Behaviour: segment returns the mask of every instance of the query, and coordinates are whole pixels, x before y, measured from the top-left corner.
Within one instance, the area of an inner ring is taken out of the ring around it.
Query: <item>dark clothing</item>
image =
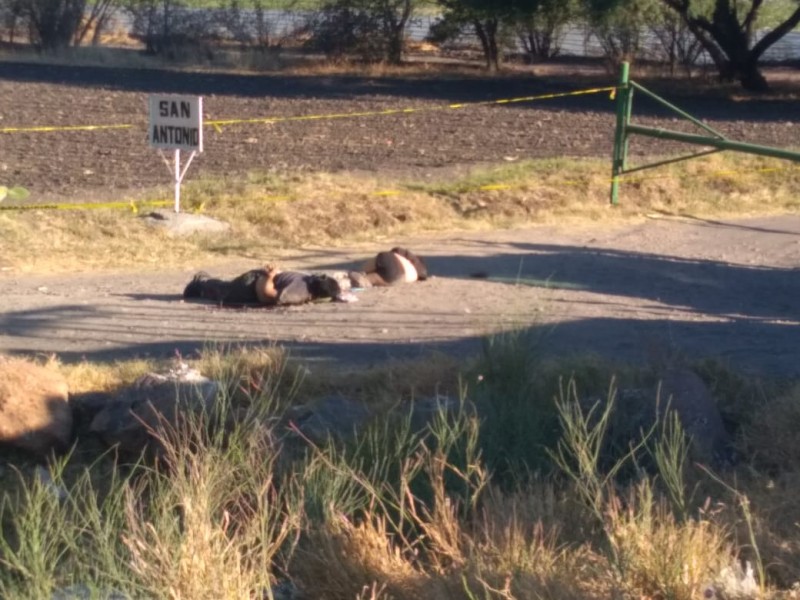
[[[275,304],[283,305],[300,304],[323,298],[337,298],[342,292],[341,288],[336,280],[324,274],[312,274],[294,271],[288,271],[277,274],[272,281],[278,295]]]
[[[243,274],[230,281],[212,278],[205,272],[198,273],[186,287],[183,294],[185,298],[202,298],[214,301],[224,305],[237,305],[260,304],[255,288],[259,278],[267,275],[266,269],[254,269]],[[276,275],[272,281],[278,295],[274,303],[279,305],[300,304],[322,298],[337,298],[342,292],[338,282],[327,275],[311,274],[287,270]]]
[[[201,298],[211,300],[221,304],[236,305],[255,304],[259,302],[255,290],[255,284],[260,276],[266,274],[265,269],[254,269],[243,274],[230,281],[212,278],[205,272],[198,272],[184,290],[183,294],[184,298]]]
[[[428,276],[427,267],[424,261],[419,257],[406,249],[397,247],[392,249],[391,251],[378,253],[375,260],[375,271],[386,284],[391,284],[406,281],[406,270],[402,262],[397,256],[401,256],[409,261],[413,266],[417,273],[416,280],[425,280]]]

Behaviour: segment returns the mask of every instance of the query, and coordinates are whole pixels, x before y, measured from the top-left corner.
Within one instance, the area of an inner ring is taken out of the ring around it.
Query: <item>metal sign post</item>
[[[202,97],[194,96],[162,95],[150,95],[149,100],[149,122],[148,137],[151,146],[158,149],[164,161],[174,178],[174,211],[180,213],[180,190],[182,181],[194,157],[203,151],[202,110]],[[181,167],[181,150],[190,151],[189,157],[182,169]],[[167,149],[174,150],[174,160],[172,165],[163,152]]]

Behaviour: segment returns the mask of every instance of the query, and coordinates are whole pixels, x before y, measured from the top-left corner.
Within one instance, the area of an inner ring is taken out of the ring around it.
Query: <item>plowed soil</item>
[[[203,95],[206,120],[278,119],[271,123],[241,123],[205,129],[205,151],[193,164],[186,177],[243,175],[251,171],[286,170],[366,170],[425,178],[458,166],[536,157],[611,156],[614,104],[607,93],[506,104],[480,103],[609,86],[614,78],[538,77],[515,74],[493,77],[438,74],[419,77],[391,77],[248,75],[117,68],[76,67],[0,62],[0,128],[21,128],[25,131],[1,133],[0,171],[3,180],[27,187],[38,201],[75,198],[115,199],[142,189],[169,185],[170,176],[157,152],[147,145],[147,97],[155,92]],[[778,98],[733,100],[715,95],[670,94],[671,88],[662,84],[665,96],[731,138],[782,147],[796,145],[800,131],[800,102]],[[640,124],[698,131],[642,95],[635,103],[636,119]],[[670,151],[663,141],[640,138],[630,145],[633,156]],[[87,125],[127,127],[86,131],[30,131],[31,126],[60,128]],[[411,108],[415,113],[373,114]],[[339,118],[307,118],[335,115]]]

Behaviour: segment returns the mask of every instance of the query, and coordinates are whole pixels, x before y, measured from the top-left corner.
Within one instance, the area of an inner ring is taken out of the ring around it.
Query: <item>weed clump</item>
[[[740,425],[740,450],[759,448],[759,456],[719,473],[692,461],[689,439],[676,413],[667,411],[648,427],[624,429],[617,390],[652,377],[590,359],[556,363],[544,360],[540,344],[515,332],[488,339],[482,355],[461,366],[461,378],[453,378],[447,362],[439,393],[446,398],[421,424],[407,404],[389,401],[414,396],[408,378],[365,373],[358,386],[348,374],[346,392],[373,390],[372,419],[347,435],[312,441],[292,416],[291,408],[310,394],[325,394],[345,383],[329,374],[310,375],[275,348],[208,350],[196,363],[222,383],[214,414],[195,414],[153,432],[162,448],[159,461],[121,465],[111,452],[89,462],[79,449],[49,464],[50,480],[31,476],[25,468],[5,473],[0,512],[0,596],[6,598],[52,597],[55,592],[80,589],[103,598],[117,592],[132,597],[211,598],[271,597],[284,588],[316,598],[576,598],[642,597],[665,598],[730,597],[744,590],[774,598],[793,584],[798,534],[777,515],[799,489],[792,455],[770,447],[769,437],[781,440],[780,417]],[[71,374],[85,385],[115,380],[106,371],[93,378],[86,364]],[[777,413],[792,415],[794,388],[784,387],[788,395],[771,406]],[[119,380],[140,369],[120,366]],[[760,464],[769,465],[770,475],[757,472]],[[432,375],[426,372],[422,386],[431,386]]]

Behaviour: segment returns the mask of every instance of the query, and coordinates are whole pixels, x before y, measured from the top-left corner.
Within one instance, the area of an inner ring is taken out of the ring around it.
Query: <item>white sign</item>
[[[150,95],[149,100],[149,114],[150,118],[148,137],[152,147],[163,149],[186,150],[198,152],[203,152],[202,111],[202,97],[194,96],[168,95]]]

